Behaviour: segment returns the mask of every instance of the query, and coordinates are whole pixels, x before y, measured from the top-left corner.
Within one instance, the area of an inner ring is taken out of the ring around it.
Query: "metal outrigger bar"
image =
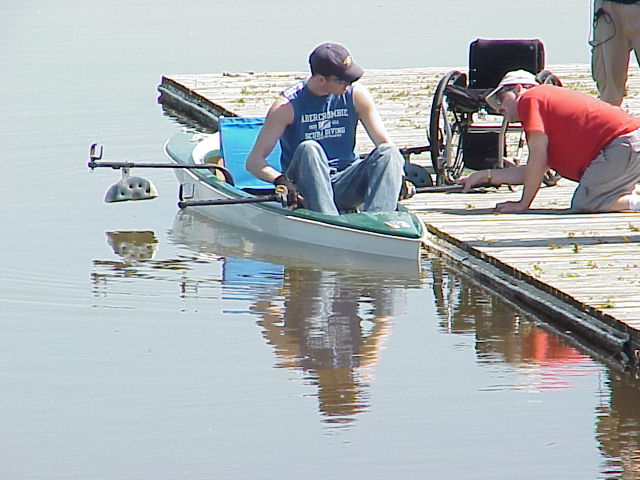
[[[158,195],[158,191],[155,185],[149,180],[142,177],[129,175],[131,168],[162,168],[185,169],[214,169],[223,173],[226,183],[234,185],[233,177],[229,171],[223,167],[212,164],[183,164],[116,162],[97,162],[102,158],[103,148],[100,144],[95,143],[90,146],[90,160],[87,166],[92,170],[96,168],[103,167],[122,170],[122,179],[109,188],[105,195],[104,202],[110,203],[134,200],[144,200],[156,198]]]
[[[103,147],[95,143],[90,146],[90,161],[88,165],[91,169],[98,167],[109,167],[122,170],[122,178],[116,183],[109,188],[105,195],[104,202],[110,203],[134,200],[146,200],[158,197],[158,191],[155,185],[149,180],[142,177],[130,175],[130,169],[132,165],[109,163],[110,162],[96,163],[96,160],[102,159]]]

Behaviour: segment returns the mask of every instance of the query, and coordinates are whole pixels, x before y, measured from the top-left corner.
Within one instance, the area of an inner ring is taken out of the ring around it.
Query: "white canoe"
[[[337,215],[328,215],[305,209],[290,210],[275,202],[197,206],[188,207],[220,223],[268,235],[275,241],[279,238],[337,249],[418,261],[424,233],[424,226],[417,216],[400,205],[396,212],[365,212]],[[175,169],[176,175],[180,184],[180,200],[198,201],[249,198],[254,196],[222,180],[208,169],[187,170]],[[207,152],[216,148],[215,137],[179,132],[165,144],[165,153],[175,164],[186,164],[201,163]]]
[[[419,286],[421,267],[419,263],[415,261],[338,249],[316,245],[312,248],[307,244],[278,237],[277,241],[264,241],[273,238],[258,232],[254,232],[220,223],[199,212],[187,208],[176,213],[173,223],[167,234],[172,242],[185,246],[205,257],[218,258],[222,257],[264,262],[293,268],[314,269],[335,272],[347,272],[351,275],[374,278],[397,279],[397,284]]]

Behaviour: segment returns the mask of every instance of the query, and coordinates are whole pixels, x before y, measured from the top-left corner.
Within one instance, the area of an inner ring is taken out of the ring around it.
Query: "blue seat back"
[[[225,166],[232,174],[236,187],[242,189],[272,189],[273,185],[257,178],[245,169],[246,160],[264,123],[264,118],[226,117],[219,117],[219,130],[221,151]],[[281,171],[280,159],[281,151],[279,142],[266,160],[275,169]]]

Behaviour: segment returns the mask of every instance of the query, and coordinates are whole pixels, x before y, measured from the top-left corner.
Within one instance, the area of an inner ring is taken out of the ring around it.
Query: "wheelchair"
[[[464,169],[479,170],[494,168],[502,168],[511,164],[518,165],[524,146],[524,132],[519,124],[510,124],[485,102],[485,97],[497,86],[504,75],[510,71],[524,69],[536,75],[536,81],[562,86],[561,80],[545,69],[544,45],[540,39],[477,39],[470,44],[468,75],[458,70],[449,71],[439,82],[432,101],[429,124],[427,133],[436,186],[452,185],[460,177]],[[559,178],[553,171],[548,171],[543,182],[548,185],[554,185]],[[508,149],[515,150],[515,155],[508,160]]]

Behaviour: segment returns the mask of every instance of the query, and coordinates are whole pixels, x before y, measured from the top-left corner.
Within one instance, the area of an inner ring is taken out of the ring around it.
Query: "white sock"
[[[638,195],[633,194],[629,196],[629,210],[634,211],[640,211],[640,196]]]

